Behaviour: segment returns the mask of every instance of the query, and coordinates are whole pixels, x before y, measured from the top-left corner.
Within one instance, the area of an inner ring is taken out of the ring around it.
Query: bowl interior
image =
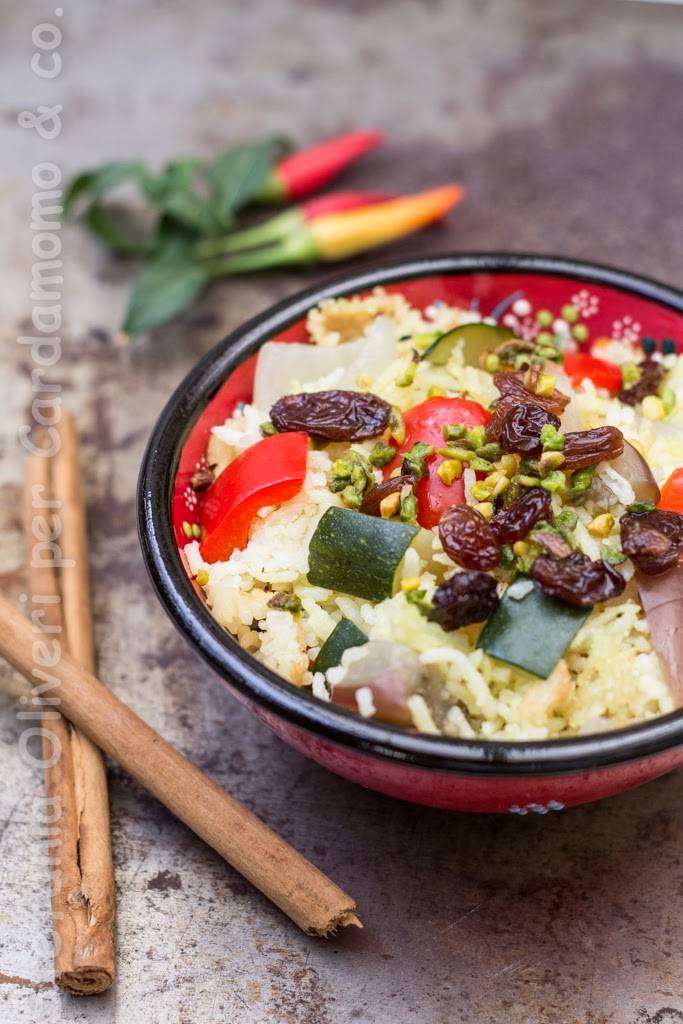
[[[211,427],[229,417],[239,403],[251,400],[257,349],[267,340],[306,342],[305,312],[323,298],[366,293],[378,285],[402,295],[422,310],[437,302],[478,309],[481,314],[494,316],[524,337],[532,338],[543,328],[536,316],[543,309],[556,327],[571,330],[579,324],[578,339],[585,349],[601,336],[636,343],[644,337],[673,338],[679,351],[683,351],[683,295],[658,283],[613,269],[547,257],[478,255],[426,258],[409,263],[390,264],[338,278],[285,301],[227,337],[191,372],[170,400],[150,440],[140,478],[140,529],[143,551],[154,583],[173,620],[206,660],[247,698],[292,722],[334,740],[350,742],[366,750],[447,770],[455,761],[474,770],[495,767],[533,773],[561,767],[575,770],[651,753],[683,742],[683,710],[650,722],[601,735],[560,740],[511,743],[413,735],[398,728],[367,720],[304,694],[262,666],[214,621],[188,571],[183,549],[193,538],[193,526],[198,523],[198,501],[189,484],[192,474],[203,464]]]

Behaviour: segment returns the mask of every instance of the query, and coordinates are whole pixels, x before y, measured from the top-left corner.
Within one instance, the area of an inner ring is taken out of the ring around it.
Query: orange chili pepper
[[[341,212],[328,213],[300,223],[294,231],[276,244],[215,261],[208,268],[213,275],[240,273],[280,266],[304,264],[320,261],[328,262],[345,259],[372,248],[384,245],[441,219],[463,197],[464,191],[457,183],[435,189]]]

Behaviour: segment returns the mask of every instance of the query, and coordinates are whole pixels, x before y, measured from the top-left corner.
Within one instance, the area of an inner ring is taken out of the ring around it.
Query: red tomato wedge
[[[563,368],[574,386],[579,385],[584,378],[589,378],[597,388],[605,389],[612,393],[617,393],[622,387],[622,377],[620,368],[616,364],[582,353],[566,353]]]
[[[661,488],[661,498],[658,504],[658,509],[673,511],[683,515],[683,466],[674,471]]]
[[[229,559],[235,548],[243,549],[247,545],[249,527],[260,508],[283,502],[295,496],[302,488],[305,477],[308,448],[308,435],[302,432],[290,432],[267,437],[238,455],[218,477],[207,493],[200,515],[200,525],[207,530],[201,545],[201,556],[210,563]]]
[[[467,399],[434,397],[414,407],[404,414],[406,440],[399,448],[399,454],[387,466],[384,473],[386,479],[394,469],[401,466],[401,455],[409,450],[415,442],[420,441],[437,449],[447,446],[443,434],[444,424],[464,423],[470,429],[476,426],[486,426],[491,414],[478,403]],[[420,480],[417,487],[418,509],[418,522],[422,527],[431,528],[438,524],[441,515],[447,508],[464,502],[464,483],[462,479],[456,480],[450,485],[446,485],[437,474],[438,467],[444,458],[436,453],[427,460],[430,471],[429,477]]]

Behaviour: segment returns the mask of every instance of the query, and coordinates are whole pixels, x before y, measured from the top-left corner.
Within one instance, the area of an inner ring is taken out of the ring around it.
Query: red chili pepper
[[[661,498],[658,504],[658,509],[672,511],[683,514],[683,466],[674,471],[661,488]]]
[[[442,428],[447,424],[464,423],[468,429],[486,425],[491,417],[488,411],[475,401],[457,398],[435,397],[417,405],[404,414],[406,437],[395,459],[386,466],[384,473],[386,479],[395,468],[400,467],[403,455],[418,441],[431,445],[436,449],[446,447]],[[447,508],[465,502],[465,489],[463,479],[456,479],[449,485],[445,484],[438,475],[437,470],[444,458],[436,452],[426,460],[429,470],[429,476],[420,480],[417,487],[418,509],[417,519],[420,525],[426,528],[431,528],[438,524],[441,515]]]
[[[622,377],[620,368],[616,364],[579,352],[574,353],[566,353],[564,361],[564,370],[574,385],[579,385],[584,378],[588,378],[599,388],[607,390],[612,393],[618,392],[622,386]]]
[[[249,528],[258,511],[269,505],[278,504],[295,496],[302,488],[305,477],[308,448],[308,435],[301,432],[291,432],[267,437],[238,455],[218,477],[207,493],[200,515],[200,525],[207,530],[200,549],[202,557],[208,562],[228,560],[236,548],[243,549],[247,545]]]
[[[442,218],[463,196],[463,189],[456,183],[425,192],[401,197],[353,209],[319,215],[309,221],[300,221],[297,228],[276,243],[250,252],[240,253],[207,264],[207,268],[214,277],[282,266],[308,264],[318,261],[328,262],[348,258],[369,249],[386,244]],[[224,249],[231,245],[228,238]]]
[[[384,135],[376,131],[350,133],[288,156],[278,163],[272,171],[258,199],[263,202],[280,202],[298,199],[322,187],[362,155],[384,143]]]

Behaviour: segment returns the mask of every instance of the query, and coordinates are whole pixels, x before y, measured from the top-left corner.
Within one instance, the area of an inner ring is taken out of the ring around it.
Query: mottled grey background
[[[322,274],[280,274],[218,286],[182,323],[124,351],[112,345],[130,278],[78,232],[65,229],[64,356],[56,371],[84,432],[100,675],[159,731],[358,898],[366,930],[324,943],[306,938],[114,765],[110,774],[118,894],[119,979],[113,992],[89,1001],[71,1001],[52,987],[46,849],[38,831],[42,780],[19,759],[16,711],[4,698],[0,705],[0,1022],[316,1024],[680,1024],[683,1020],[682,923],[683,776],[679,773],[610,801],[542,819],[464,816],[421,809],[364,791],[306,762],[249,717],[173,632],[153,594],[137,549],[134,510],[135,477],[148,432],[168,395],[199,355],[242,320]],[[25,585],[19,506],[21,457],[16,435],[29,403],[28,367],[16,341],[30,310],[30,169],[41,160],[55,160],[66,173],[111,158],[146,156],[157,163],[180,152],[212,153],[232,140],[283,130],[304,143],[357,127],[383,127],[391,141],[345,178],[349,187],[408,191],[455,178],[467,184],[468,197],[447,223],[393,248],[393,254],[494,248],[554,252],[615,263],[681,284],[683,167],[683,13],[669,6],[548,0],[431,0],[294,2],[63,0],[63,74],[49,83],[30,72],[32,26],[54,18],[54,3],[2,4],[0,359],[0,570],[4,591],[17,598]],[[60,102],[64,105],[62,135],[48,143],[16,125],[19,110]]]

